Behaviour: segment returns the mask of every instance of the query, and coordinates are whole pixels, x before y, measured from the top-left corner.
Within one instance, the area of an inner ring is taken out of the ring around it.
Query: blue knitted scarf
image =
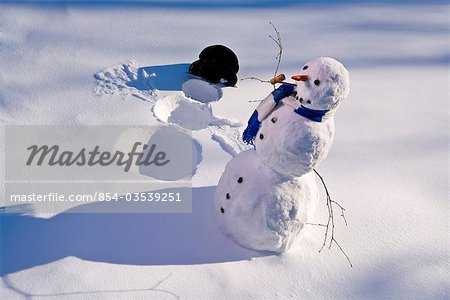
[[[302,105],[298,108],[294,110],[294,112],[312,121],[317,122],[322,122],[323,118],[330,110],[315,110],[307,108]]]

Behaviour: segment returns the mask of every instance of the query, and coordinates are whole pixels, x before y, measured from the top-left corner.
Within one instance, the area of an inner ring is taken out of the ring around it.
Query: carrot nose
[[[309,76],[307,75],[295,75],[291,77],[293,80],[298,81],[305,81],[309,80]]]

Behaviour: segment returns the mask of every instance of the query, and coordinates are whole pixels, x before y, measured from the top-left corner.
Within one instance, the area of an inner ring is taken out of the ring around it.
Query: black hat
[[[236,75],[239,69],[238,59],[235,53],[230,49],[222,45],[212,45],[214,46],[209,46],[202,50],[199,56],[199,60],[192,63],[189,68],[189,73],[203,78],[212,83],[221,83],[227,86],[234,86],[238,80]]]

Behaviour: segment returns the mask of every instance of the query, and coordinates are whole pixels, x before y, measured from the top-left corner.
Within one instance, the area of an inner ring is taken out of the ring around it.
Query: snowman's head
[[[305,107],[317,110],[330,110],[336,107],[343,99],[347,98],[349,91],[349,74],[345,67],[338,61],[330,57],[320,57],[307,62],[303,67],[300,75],[291,76],[293,77],[291,78],[297,81],[297,92],[296,99]]]

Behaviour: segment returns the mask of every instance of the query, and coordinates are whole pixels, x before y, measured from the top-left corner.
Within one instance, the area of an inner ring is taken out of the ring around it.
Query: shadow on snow
[[[92,261],[134,265],[182,265],[215,263],[244,260],[259,256],[266,256],[272,254],[256,252],[242,248],[232,242],[219,231],[214,220],[214,206],[213,202],[214,186],[193,188],[192,213],[138,214],[77,213],[81,208],[88,209],[92,205],[108,205],[104,203],[95,203],[82,205],[73,209],[74,213],[66,212],[47,219],[18,214],[1,214],[1,276],[51,262],[70,256]]]

